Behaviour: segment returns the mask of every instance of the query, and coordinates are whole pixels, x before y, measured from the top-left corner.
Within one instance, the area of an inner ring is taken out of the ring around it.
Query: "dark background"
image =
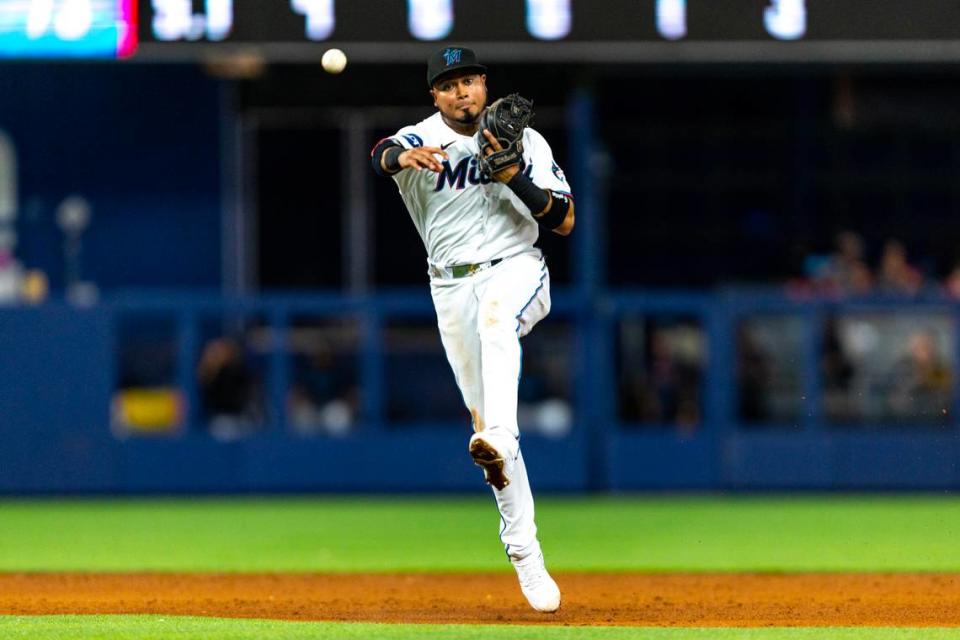
[[[492,97],[519,90],[532,97],[543,114],[534,124],[545,133],[561,166],[568,167],[572,150],[565,121],[570,93],[584,86],[594,92],[603,169],[597,184],[609,212],[608,276],[611,283],[662,286],[710,286],[733,281],[776,283],[799,274],[806,254],[830,250],[835,232],[849,228],[864,234],[870,259],[888,236],[904,241],[913,261],[931,276],[943,276],[960,257],[956,220],[960,210],[960,122],[956,68],[943,66],[661,67],[617,66],[493,65],[488,80]],[[257,79],[235,81],[214,78],[195,65],[5,65],[0,74],[0,124],[20,150],[20,254],[26,265],[46,269],[56,287],[61,269],[60,235],[54,223],[56,205],[71,192],[86,195],[94,206],[94,221],[85,237],[84,273],[105,288],[128,286],[216,286],[221,279],[218,240],[221,230],[222,126],[229,112],[257,113],[263,110],[407,106],[422,118],[433,112],[419,65],[359,66],[333,77],[314,66],[275,65]],[[340,286],[343,280],[341,196],[342,138],[335,128],[296,123],[260,129],[255,185],[262,216],[259,222],[260,280],[267,287]],[[423,247],[390,180],[372,179],[376,251],[375,282],[385,285],[424,283]],[[570,281],[568,241],[548,236],[542,240],[558,282]],[[399,119],[371,131],[369,144],[409,123]]]
[[[885,239],[896,236],[908,246],[912,259],[931,275],[943,276],[960,257],[957,232],[951,223],[960,212],[960,122],[956,71],[946,68],[862,68],[808,67],[789,69],[646,68],[623,66],[613,70],[544,65],[497,65],[487,78],[492,96],[519,90],[533,97],[539,108],[563,111],[567,94],[582,81],[595,91],[606,178],[598,185],[606,196],[609,225],[608,277],[612,284],[707,287],[730,282],[780,283],[801,273],[805,255],[830,251],[836,233],[846,228],[860,231],[868,242],[868,258],[875,259]],[[310,106],[324,101],[361,107],[380,103],[388,95],[392,104],[423,105],[423,118],[433,112],[418,67],[398,66],[386,79],[367,68],[352,69],[350,78],[330,78],[313,69],[284,65],[242,88],[243,101],[247,106]],[[378,268],[376,281],[386,284],[418,283],[424,280],[419,241],[391,181],[378,179],[375,184]],[[290,136],[280,132],[272,142],[291,145],[280,152],[299,170],[335,175],[339,159],[336,140],[319,141],[312,135]],[[541,242],[551,260],[556,281],[569,282],[568,241],[546,235]],[[337,270],[338,222],[328,217],[322,255],[330,260],[325,272]],[[569,137],[562,127],[544,127],[560,165],[568,167]],[[378,129],[370,144],[406,124],[398,121],[394,129]],[[316,218],[302,216],[303,232]],[[298,260],[287,252],[291,270]]]

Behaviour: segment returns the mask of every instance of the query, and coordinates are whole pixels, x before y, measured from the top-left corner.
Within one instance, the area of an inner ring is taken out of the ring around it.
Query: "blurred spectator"
[[[768,355],[760,346],[749,329],[741,324],[737,333],[737,372],[739,417],[744,421],[750,423],[764,422],[770,420],[771,414],[769,403],[771,392],[770,384],[772,372]]]
[[[654,330],[651,335],[649,374],[649,380],[658,411],[663,420],[674,423],[683,430],[692,430],[700,421],[699,400],[699,371],[688,363],[680,359],[666,333],[660,330]]]
[[[936,333],[930,330],[923,330],[915,333],[909,337],[906,354],[898,361],[891,372],[890,378],[891,382],[888,402],[890,411],[895,417],[933,419],[945,422],[951,408],[952,382],[953,374],[940,351]]]
[[[4,305],[17,303],[20,299],[23,285],[23,268],[10,249],[4,247],[0,247],[0,304]]]
[[[319,435],[342,436],[348,435],[354,427],[355,417],[355,408],[349,400],[340,398],[334,398],[319,404],[313,399],[305,387],[299,385],[295,385],[290,388],[288,399],[288,416],[290,425],[294,432],[300,435],[311,436]]]
[[[810,256],[806,259],[804,269],[816,292],[824,294],[839,295],[867,295],[873,286],[873,279],[864,257],[864,242],[860,235],[852,231],[844,231],[835,236],[835,250],[828,256]]]
[[[895,239],[890,239],[885,244],[880,263],[877,281],[877,288],[879,292],[887,294],[904,295],[915,295],[920,291],[923,285],[923,276],[920,271],[908,263],[906,250],[902,243]]]
[[[681,432],[690,432],[696,429],[701,420],[700,409],[700,388],[701,372],[698,362],[689,354],[683,353],[679,345],[680,339],[671,335],[671,329],[655,328],[650,331],[643,370],[629,381],[622,396],[624,405],[622,413],[627,419],[635,418],[645,423],[674,424]]]
[[[832,317],[827,323],[824,334],[823,345],[822,370],[823,374],[825,409],[827,415],[834,419],[843,420],[849,418],[853,411],[850,400],[851,389],[856,371],[845,351],[838,334],[837,319]]]
[[[240,342],[234,338],[223,337],[210,340],[204,347],[197,370],[202,404],[208,418],[211,435],[218,440],[231,441],[247,436],[254,432],[259,413],[254,398],[255,380],[247,365]]]
[[[944,291],[949,297],[960,299],[960,262],[957,262],[947,276],[944,283]]]
[[[909,263],[906,248],[902,242],[893,238],[887,240],[884,244],[876,274],[872,274],[865,260],[864,241],[860,235],[851,231],[843,231],[836,236],[834,252],[829,255],[809,255],[804,260],[804,270],[807,280],[787,282],[788,293],[803,294],[815,293],[823,295],[862,296],[874,293],[901,296],[913,296],[921,292],[926,283],[922,271]],[[948,277],[943,288],[952,296],[960,298],[960,262]]]
[[[310,356],[297,358],[294,362],[296,383],[291,387],[288,397],[288,416],[291,428],[300,435],[324,435],[341,436],[346,435],[352,430],[356,418],[358,399],[354,363],[356,353],[350,353],[348,358],[339,358],[326,344],[316,341],[311,346]]]
[[[550,370],[551,361],[547,358],[539,357],[535,352],[524,361],[524,371],[519,383],[518,392],[518,421],[523,432],[528,433],[538,433],[545,436],[558,438],[567,435],[572,427],[573,415],[571,407],[553,381],[564,376]]]

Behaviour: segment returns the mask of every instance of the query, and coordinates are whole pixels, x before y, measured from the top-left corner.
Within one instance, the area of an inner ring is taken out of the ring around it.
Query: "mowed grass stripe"
[[[511,571],[498,540],[498,514],[490,496],[440,498],[319,498],[99,500],[0,500],[0,571],[219,571],[262,572]],[[960,571],[960,500],[951,497],[909,496],[767,498],[691,497],[539,498],[537,505],[540,534],[551,569],[568,571]]]
[[[151,640],[174,637],[180,640],[299,640],[315,639],[332,640],[448,640],[632,640],[804,640],[822,639],[839,640],[960,640],[960,629],[860,628],[773,628],[751,629],[716,628],[683,629],[604,627],[559,627],[492,625],[398,625],[351,623],[316,623],[163,616],[0,616],[0,636],[8,640]]]

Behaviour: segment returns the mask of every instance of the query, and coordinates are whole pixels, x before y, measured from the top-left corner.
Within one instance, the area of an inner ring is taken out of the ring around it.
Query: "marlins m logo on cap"
[[[455,45],[450,45],[438,50],[430,56],[427,62],[427,78],[428,86],[432,87],[438,78],[448,73],[459,71],[482,74],[486,73],[486,67],[480,64],[474,51],[466,47]],[[0,0],[1,4],[5,0]]]
[[[452,48],[444,50],[443,55],[447,66],[459,63],[461,61],[462,49],[456,48]]]

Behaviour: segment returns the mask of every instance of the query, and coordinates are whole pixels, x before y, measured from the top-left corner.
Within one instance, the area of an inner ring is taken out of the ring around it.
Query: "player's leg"
[[[480,343],[476,323],[478,301],[471,279],[447,280],[434,279],[431,283],[431,292],[437,316],[438,326],[445,353],[472,420],[474,431],[480,431],[484,425]]]
[[[494,489],[503,522],[501,536],[510,557],[525,557],[536,547],[533,501],[519,444],[519,430],[517,420],[517,396],[522,354],[519,339],[550,311],[549,275],[544,261],[539,256],[523,255],[508,260],[478,279],[479,311],[477,322],[482,357],[481,372],[486,430],[471,440],[470,452],[477,464],[483,467],[488,482]]]
[[[488,445],[493,454],[501,456],[503,461],[501,486],[491,483],[501,518],[501,539],[518,575],[522,591],[532,606],[539,611],[552,612],[560,606],[560,591],[546,570],[537,536],[534,501],[523,457],[519,445],[519,431],[517,423],[517,394],[521,363],[520,338],[528,333],[550,310],[549,275],[542,258],[524,255],[511,259],[481,281],[478,324],[482,355],[482,373],[487,430],[471,439],[471,450]]]
[[[485,406],[484,415],[488,425],[506,429],[515,437],[520,436],[517,421],[517,393],[520,373],[522,351],[519,338],[524,336],[550,311],[550,286],[549,273],[543,259],[535,255],[524,254],[505,261],[479,283],[479,315],[477,321],[482,353],[482,374]]]
[[[479,301],[477,323],[482,363],[481,371],[486,429],[470,441],[470,453],[476,463],[483,468],[487,482],[498,491],[497,498],[504,521],[503,539],[510,555],[515,551],[525,553],[527,545],[535,543],[530,493],[520,480],[526,477],[522,459],[519,455],[519,430],[517,420],[517,394],[521,362],[520,336],[525,335],[549,310],[549,277],[544,261],[537,255],[523,255],[506,260],[497,267],[474,276]],[[512,482],[518,486],[508,489]],[[519,517],[528,512],[529,517]]]

